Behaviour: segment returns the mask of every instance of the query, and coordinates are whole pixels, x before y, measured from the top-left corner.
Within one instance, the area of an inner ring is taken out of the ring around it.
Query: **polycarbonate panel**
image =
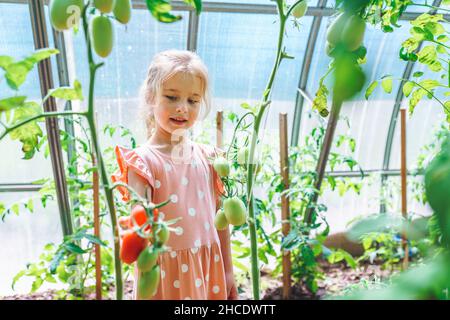
[[[337,190],[333,191],[328,189],[319,197],[318,202],[326,205],[328,209],[325,213],[326,218],[330,226],[330,233],[341,232],[346,230],[348,224],[356,218],[379,212],[379,197],[380,179],[374,176],[363,179],[359,178],[353,178],[349,180],[355,183],[358,183],[362,181],[362,188],[359,194],[352,190],[347,191],[342,197]]]
[[[17,61],[35,51],[34,46],[33,35],[28,4],[22,4],[0,3],[0,54],[13,56]],[[50,159],[45,159],[42,152],[35,155],[32,160],[21,160],[23,156],[21,149],[21,143],[16,140],[14,141],[6,138],[0,142],[1,155],[0,162],[0,168],[14,168],[14,170],[0,170],[0,183],[25,183],[45,177],[52,176],[51,163]],[[27,79],[20,89],[19,94],[27,96],[29,100],[41,101],[41,97],[40,84],[37,66],[28,74]],[[6,84],[4,81],[0,81],[0,99],[16,94]],[[45,9],[47,20],[47,29],[50,46],[54,47],[47,11]],[[54,56],[52,57],[52,70],[55,84],[58,85],[56,64]],[[45,134],[45,124],[40,124],[44,134]]]
[[[109,57],[102,59],[94,54],[95,62],[105,61],[105,65],[97,71],[95,86],[95,99],[99,128],[103,128],[105,124],[122,125],[132,130],[140,143],[145,139],[144,121],[139,113],[139,88],[145,79],[147,70],[154,55],[158,52],[170,49],[185,49],[187,45],[188,13],[184,12],[174,12],[184,18],[180,21],[170,24],[158,23],[147,10],[133,8],[132,17],[128,25],[124,26],[118,23],[114,23],[114,47]],[[82,32],[76,35],[69,33],[67,35],[69,66],[72,70],[71,76],[81,81],[84,94],[87,98],[89,73],[87,61],[85,43]],[[83,101],[83,109],[86,105],[87,101]],[[76,103],[73,108],[79,108]]]
[[[272,5],[276,5],[275,1],[269,0],[223,0],[219,1],[211,0],[203,0],[203,2],[227,3],[244,4],[259,4]],[[309,6],[313,6],[317,5],[317,0],[307,0]],[[294,0],[287,0],[286,3],[291,4],[295,2]]]
[[[215,119],[216,110],[232,111],[242,115],[244,111],[239,105],[244,102],[254,105],[259,102],[266,87],[275,61],[279,27],[276,15],[262,15],[231,13],[216,13],[204,12],[200,18],[198,48],[198,53],[204,60],[209,70],[212,85],[213,103],[210,119]],[[274,84],[270,110],[263,122],[266,126],[266,130],[271,137],[273,130],[278,135],[278,113],[283,112],[288,112],[289,132],[291,129],[296,93],[310,27],[312,22],[312,17],[305,17],[301,22],[300,30],[293,27],[292,23],[288,23],[287,27],[284,45],[288,54],[295,56],[295,59],[286,59],[282,61]]]
[[[424,97],[415,108],[413,114],[407,117],[406,127],[407,133],[407,165],[410,170],[416,167],[417,159],[421,152],[421,148],[425,145],[431,143],[434,139],[435,131],[447,120],[442,106],[435,100]],[[389,165],[390,169],[400,169],[400,113],[396,125]],[[425,72],[421,79],[433,79],[441,81],[435,73],[427,70],[423,65],[416,65],[414,72],[419,71]],[[435,93],[436,97],[442,101],[448,100],[443,94],[444,90],[437,89]],[[409,98],[405,98],[402,102],[402,107],[408,110],[409,106]]]
[[[25,277],[17,282],[14,292],[11,287],[14,276],[21,270],[26,269],[26,264],[37,262],[46,244],[52,242],[58,245],[62,240],[62,231],[56,201],[47,201],[47,208],[42,208],[38,193],[24,192],[18,192],[16,193],[0,193],[0,201],[4,203],[8,207],[12,204],[22,200],[27,200],[31,197],[37,198],[34,202],[34,212],[30,213],[21,206],[19,215],[8,215],[2,223],[0,220],[0,241],[2,245],[0,252],[0,296],[5,295],[10,295],[16,293],[26,293],[30,291],[31,285],[33,279]],[[40,291],[49,287],[43,286]]]
[[[390,74],[401,77],[407,64],[397,58],[402,41],[408,37],[409,25],[406,21],[393,33],[384,33],[378,29],[368,26],[364,42],[367,49],[367,62],[363,65],[363,69],[366,74],[367,78],[364,88],[361,93],[343,105],[341,113],[341,119],[338,124],[336,132],[336,137],[341,134],[351,135],[356,141],[355,157],[364,170],[373,169],[380,169],[382,164],[385,143],[391,115],[399,82],[394,80],[392,94],[386,94],[379,85],[367,101],[364,96],[366,88],[373,80],[379,80],[382,76]],[[331,61],[325,52],[327,28],[331,18],[325,18],[322,23],[317,42],[306,90],[314,97],[319,85],[320,78],[325,74]],[[311,110],[311,103],[306,101],[303,108],[303,113],[300,131],[300,142],[317,124],[316,117],[308,118],[308,114]],[[334,168],[336,170],[349,170],[346,166]],[[330,75],[327,82],[329,89],[332,83]],[[346,124],[346,119],[350,124],[350,130]],[[330,108],[331,95],[328,103]],[[336,153],[339,150],[331,150]]]

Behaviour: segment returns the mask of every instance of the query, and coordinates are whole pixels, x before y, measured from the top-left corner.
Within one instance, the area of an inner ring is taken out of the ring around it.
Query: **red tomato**
[[[129,227],[133,229],[133,216],[138,226],[141,226],[146,223],[147,219],[147,215],[145,209],[140,205],[136,205],[132,210],[131,215],[129,221]],[[158,210],[156,207],[154,210],[154,221],[157,221],[158,217]]]
[[[141,237],[135,232],[129,230],[125,231],[122,237],[122,244],[120,250],[120,258],[124,263],[131,264],[136,261],[140,253],[145,249],[148,244],[148,240]]]

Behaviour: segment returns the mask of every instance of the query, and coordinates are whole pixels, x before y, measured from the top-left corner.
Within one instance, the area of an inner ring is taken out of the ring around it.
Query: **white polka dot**
[[[171,257],[174,258],[178,255],[177,254],[176,251],[171,251],[170,254]]]
[[[180,236],[184,233],[184,229],[181,227],[177,227],[175,230],[175,234],[179,236]]]
[[[214,259],[215,262],[218,262],[220,259],[219,255],[217,254],[215,254]]]
[[[196,210],[194,208],[190,208],[189,207],[188,212],[190,216],[195,216],[196,214]]]
[[[194,244],[196,247],[200,247],[201,246],[201,242],[198,238],[197,240],[195,240]]]
[[[178,201],[178,196],[176,194],[172,194],[170,197],[171,202],[173,203],[177,203]]]
[[[161,187],[161,182],[159,180],[155,180],[155,188],[157,189]]]
[[[202,280],[199,278],[198,277],[195,281],[195,285],[198,289],[202,284]]]
[[[209,231],[208,230],[210,229],[210,225],[209,222],[205,222],[204,225],[205,230]]]
[[[211,248],[211,244],[209,242],[207,245],[208,250],[209,249]]]
[[[191,252],[194,254],[198,252],[199,248],[197,247],[193,247],[195,248],[191,248]]]
[[[165,213],[163,212],[159,212],[159,216],[161,220],[164,220],[165,216]]]
[[[206,274],[205,279],[208,283],[209,281],[209,274]]]
[[[181,269],[183,273],[186,273],[188,270],[188,265],[186,264],[182,264]]]
[[[217,294],[220,290],[219,286],[218,285],[214,285],[212,289],[213,293]]]
[[[173,282],[173,286],[176,288],[180,288],[180,281],[179,280],[176,280]],[[213,289],[214,291],[214,288]]]
[[[200,190],[198,190],[198,195],[199,199],[203,199],[204,197],[204,192]]]
[[[195,168],[197,167],[197,164],[195,160],[193,160],[191,164],[192,167]]]
[[[192,300],[192,298],[188,296],[187,297],[186,296],[184,300]]]
[[[163,270],[161,270],[161,278],[164,279],[165,277],[165,271]]]
[[[183,177],[181,181],[181,184],[184,186],[186,186],[188,183],[189,182],[187,178],[185,177]]]
[[[164,163],[164,167],[165,171],[169,172],[170,170],[171,172],[172,168],[170,164],[168,163]]]

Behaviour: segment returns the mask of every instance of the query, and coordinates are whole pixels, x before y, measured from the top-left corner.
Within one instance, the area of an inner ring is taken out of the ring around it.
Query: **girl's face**
[[[177,130],[181,130],[176,134],[179,134],[193,126],[198,116],[200,108],[200,104],[202,96],[202,82],[200,78],[191,74],[178,72],[163,83],[161,92],[157,98],[156,102],[153,106],[156,125],[156,129],[165,131],[164,133],[172,134]]]

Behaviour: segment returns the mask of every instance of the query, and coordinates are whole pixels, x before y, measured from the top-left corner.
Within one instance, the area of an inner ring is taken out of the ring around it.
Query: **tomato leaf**
[[[0,112],[8,111],[17,107],[23,106],[24,103],[26,99],[26,96],[16,96],[12,97],[0,100]]]
[[[415,83],[410,81],[407,81],[403,86],[403,93],[406,97],[410,97],[409,96],[415,85]]]
[[[366,90],[365,95],[366,100],[368,100],[368,99],[373,92],[376,88],[378,85],[378,81],[374,80],[376,81],[374,81],[370,84]]]
[[[390,94],[392,91],[392,85],[393,81],[392,76],[386,76],[382,78],[381,85],[382,87],[385,92]]]

